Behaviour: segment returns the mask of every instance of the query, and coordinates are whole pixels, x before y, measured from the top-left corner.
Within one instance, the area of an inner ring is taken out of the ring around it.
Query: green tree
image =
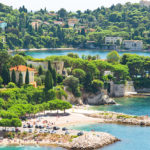
[[[18,85],[20,88],[23,84],[23,77],[21,72],[19,74],[19,78]]]
[[[6,65],[3,65],[2,73],[3,83],[5,85],[9,83],[10,81],[10,74],[9,70]]]
[[[52,74],[54,86],[58,85],[57,84],[57,80],[56,71],[55,69],[52,69]]]
[[[75,77],[71,76],[69,77],[67,77],[64,81],[64,85],[68,86],[72,93],[76,96],[80,96],[79,85],[79,79]]]
[[[94,93],[98,92],[103,86],[105,84],[100,80],[96,79],[92,81],[92,87],[94,88],[92,88]]]
[[[38,69],[38,72],[39,76],[43,74],[43,69],[41,65],[40,65]]]
[[[49,70],[46,72],[45,81],[45,90],[47,90],[48,92],[48,90],[53,88],[53,80],[51,72]]]
[[[86,75],[85,71],[81,69],[74,69],[72,72],[73,75],[80,80],[80,83],[83,81]]]
[[[48,61],[48,69],[52,74],[52,68],[51,63],[52,62]]]
[[[2,109],[4,107],[5,103],[4,99],[0,98],[0,109]]]
[[[0,77],[0,88],[2,86],[3,80],[1,76]]]
[[[120,58],[120,57],[117,51],[111,51],[113,52],[108,53],[107,57],[107,61],[111,63],[118,63]]]
[[[21,127],[22,125],[22,123],[20,119],[18,118],[12,118],[11,122],[11,126],[16,127]]]
[[[11,79],[13,83],[16,83],[16,74],[14,68],[12,71],[12,76],[11,77],[13,78]]]
[[[0,122],[0,126],[5,127],[6,130],[6,127],[11,127],[11,120],[9,119],[1,119]]]
[[[29,84],[29,72],[27,68],[25,80],[25,84]]]
[[[17,54],[12,58],[11,62],[11,66],[25,65],[26,63],[25,58],[22,56],[18,54]]]

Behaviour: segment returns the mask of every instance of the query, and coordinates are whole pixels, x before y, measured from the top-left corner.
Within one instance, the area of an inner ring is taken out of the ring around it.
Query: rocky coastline
[[[150,126],[150,117],[146,116],[135,116],[127,115],[122,113],[108,112],[99,112],[101,113],[85,114],[86,115],[90,117],[105,119],[104,120],[103,119],[104,123],[113,123],[120,124],[131,125],[146,126]]]
[[[29,134],[25,136],[27,137],[21,138],[22,137],[18,138],[17,137],[11,140],[6,138],[2,141],[0,141],[0,146],[37,146],[58,147],[62,147],[68,149],[79,150],[79,149],[83,150],[87,150],[96,149],[103,147],[107,145],[112,144],[120,140],[113,136],[107,133],[101,132],[83,132],[83,135],[81,136],[76,136],[76,134],[80,131],[74,130],[69,130],[67,131],[71,133],[70,135],[64,135],[64,133],[52,134],[54,135],[43,133],[45,134]]]

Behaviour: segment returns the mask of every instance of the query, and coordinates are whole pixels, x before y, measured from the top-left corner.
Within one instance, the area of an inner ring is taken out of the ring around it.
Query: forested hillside
[[[76,12],[68,12],[64,9],[61,9],[57,12],[49,11],[51,10],[42,9],[36,12],[28,11],[24,6],[17,10],[7,6],[0,4],[0,21],[6,22],[7,24],[5,31],[1,29],[0,34],[0,49],[7,49],[30,48],[39,48],[72,47],[78,47],[85,48],[87,41],[95,41],[96,46],[99,47],[104,44],[104,40],[105,36],[118,36],[123,37],[123,39],[143,40],[145,49],[148,48],[150,41],[150,8],[146,7],[141,7],[140,4],[136,4],[126,3],[125,5],[117,4],[115,7],[114,5],[109,8],[102,7],[97,9],[93,11],[89,10],[82,12],[80,10]],[[69,25],[69,19],[75,19],[73,26]],[[38,24],[34,24],[35,21]]]

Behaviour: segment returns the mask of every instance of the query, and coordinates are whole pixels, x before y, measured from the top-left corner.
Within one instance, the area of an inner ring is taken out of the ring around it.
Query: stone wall
[[[127,81],[126,84],[114,84],[112,81],[110,84],[110,96],[115,97],[121,97],[128,96],[132,94],[135,94],[136,93],[135,90],[133,83],[133,81]]]

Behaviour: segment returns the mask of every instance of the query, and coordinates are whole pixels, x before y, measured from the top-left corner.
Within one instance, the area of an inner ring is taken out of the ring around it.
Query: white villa
[[[3,30],[5,30],[6,26],[7,28],[7,23],[3,21],[0,21],[0,28]]]
[[[120,40],[120,45],[122,42],[122,37],[105,37],[105,44],[116,44],[118,40],[119,42]]]
[[[150,7],[150,1],[146,0],[141,0],[140,3],[141,7],[142,6]]]
[[[143,48],[143,41],[139,40],[124,40],[123,43],[123,48],[130,50],[142,50]]]

